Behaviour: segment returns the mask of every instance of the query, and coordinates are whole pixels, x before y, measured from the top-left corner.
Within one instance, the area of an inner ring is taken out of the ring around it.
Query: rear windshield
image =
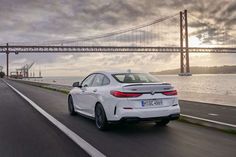
[[[156,83],[161,81],[159,80],[155,77],[149,74],[143,73],[121,73],[117,74],[114,74],[112,75],[118,82],[123,83]]]

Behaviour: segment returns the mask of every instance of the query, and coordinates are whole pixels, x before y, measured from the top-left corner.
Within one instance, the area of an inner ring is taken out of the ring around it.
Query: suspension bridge
[[[98,35],[66,40],[62,40],[35,42],[25,42],[9,43],[0,45],[0,53],[6,53],[6,65],[7,77],[9,74],[9,54],[12,53],[18,54],[19,53],[180,53],[180,75],[187,75],[191,74],[190,72],[189,53],[236,53],[236,41],[230,33],[224,27],[212,25],[212,24],[203,21],[194,15],[188,13],[187,10],[184,10],[172,15],[160,18],[145,24],[121,30]]]

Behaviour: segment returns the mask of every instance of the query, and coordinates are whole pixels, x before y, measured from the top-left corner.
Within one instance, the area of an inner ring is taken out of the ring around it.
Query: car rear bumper
[[[146,118],[132,117],[125,117],[121,118],[120,122],[121,121],[136,121],[134,120],[139,121],[156,121],[165,119],[170,120],[175,120],[179,119],[180,115],[181,114],[170,114],[172,115],[161,117],[156,117]]]
[[[136,109],[131,109],[117,108],[117,110],[112,118],[113,119],[108,119],[108,121],[124,121],[131,120],[132,122],[132,119],[140,121],[154,120],[163,119],[175,120],[179,118],[180,113],[180,109],[179,105],[175,105],[175,106],[162,107],[158,108],[154,108]]]
[[[168,120],[172,121],[170,120],[175,120],[179,119],[180,115],[179,113],[175,113],[177,114],[172,114],[168,116],[160,117],[153,117],[147,118],[131,117],[124,117],[122,118],[118,121],[109,121],[109,123],[129,122],[133,122],[148,121],[157,121],[164,120]]]

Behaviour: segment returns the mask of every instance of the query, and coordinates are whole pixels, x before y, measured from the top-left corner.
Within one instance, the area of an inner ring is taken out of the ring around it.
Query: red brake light
[[[142,95],[143,94],[137,93],[128,93],[117,91],[112,91],[110,92],[113,96],[121,98],[135,97],[138,97]]]
[[[163,92],[161,93],[167,96],[170,96],[177,95],[177,90],[172,90],[174,91],[169,91]]]

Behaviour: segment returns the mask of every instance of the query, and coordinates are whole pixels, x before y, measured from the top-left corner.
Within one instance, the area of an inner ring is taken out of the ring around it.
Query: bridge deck
[[[107,53],[117,52],[126,53],[179,53],[182,51],[186,51],[187,48],[189,52],[190,53],[236,53],[236,48],[216,47],[192,47],[186,48],[176,47],[132,47],[112,46],[0,46],[0,53],[6,53],[7,51],[10,53],[85,53],[83,52],[92,53],[98,53],[96,52]]]

